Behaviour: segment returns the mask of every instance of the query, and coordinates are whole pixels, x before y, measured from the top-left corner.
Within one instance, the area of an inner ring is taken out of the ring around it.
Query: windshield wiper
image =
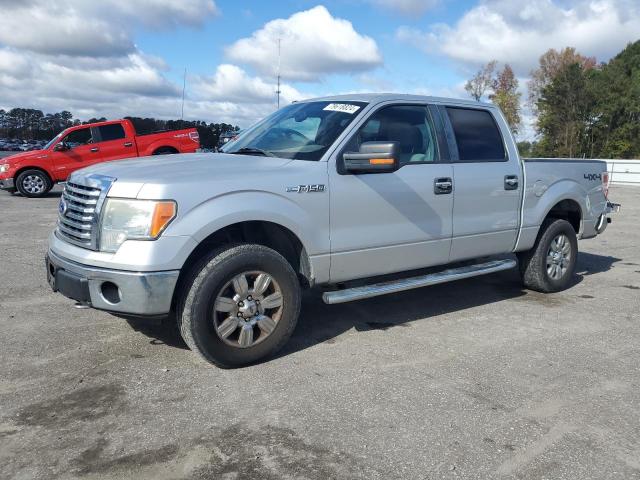
[[[234,152],[228,152],[232,154],[253,155],[257,155],[273,157],[274,155],[271,153],[267,151],[258,148],[254,148],[244,147]]]

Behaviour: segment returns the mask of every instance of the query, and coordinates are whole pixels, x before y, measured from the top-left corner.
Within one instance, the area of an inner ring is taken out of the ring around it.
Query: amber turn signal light
[[[176,204],[172,201],[166,201],[162,202],[158,202],[155,207],[152,219],[150,234],[154,238],[158,236],[176,216]]]

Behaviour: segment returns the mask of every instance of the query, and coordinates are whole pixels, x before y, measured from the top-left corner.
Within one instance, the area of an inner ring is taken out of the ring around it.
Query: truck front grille
[[[60,204],[57,231],[59,237],[69,243],[85,248],[94,250],[98,250],[98,234],[100,210],[113,179],[95,176],[85,179],[89,185],[84,185],[71,179],[65,185]]]

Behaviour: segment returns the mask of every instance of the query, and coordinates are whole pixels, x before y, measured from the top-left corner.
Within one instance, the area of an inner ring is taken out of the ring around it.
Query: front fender
[[[232,192],[212,198],[192,208],[177,218],[170,226],[166,233],[168,235],[189,235],[198,243],[217,231],[232,224],[249,221],[263,221],[275,223],[288,229],[296,235],[310,256],[325,254],[329,252],[329,218],[328,197],[321,194],[317,195],[295,196],[295,201],[285,196],[263,191],[249,191]]]

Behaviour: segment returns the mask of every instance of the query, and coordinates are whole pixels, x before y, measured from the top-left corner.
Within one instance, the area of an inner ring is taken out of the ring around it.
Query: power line
[[[278,53],[277,76],[277,88],[276,92],[277,98],[277,109],[281,108],[280,107],[281,84],[281,38],[278,38]]]
[[[182,99],[181,112],[181,120],[185,119],[184,118],[184,103],[185,99],[186,81],[186,75],[187,71],[186,66],[184,70],[183,81]]]

